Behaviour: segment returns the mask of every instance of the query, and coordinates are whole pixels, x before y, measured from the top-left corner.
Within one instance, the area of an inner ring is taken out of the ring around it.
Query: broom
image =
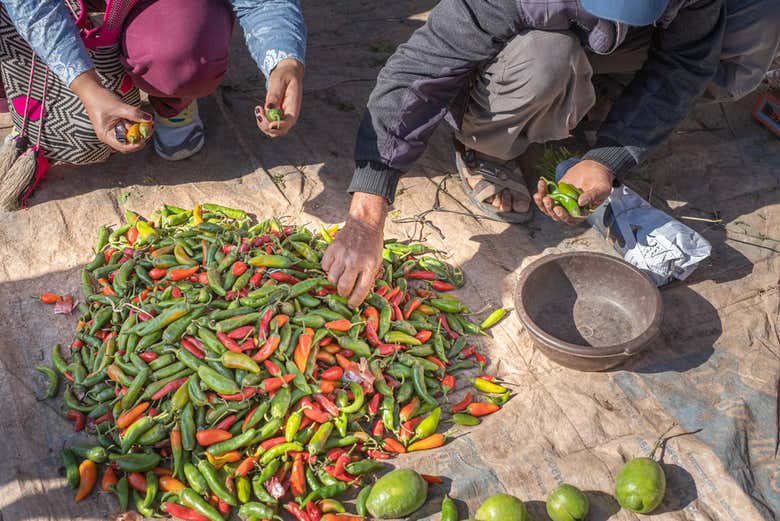
[[[42,132],[48,82],[49,70],[47,66],[45,74],[42,98],[39,114],[39,124],[36,145],[28,148],[22,152],[5,172],[0,171],[0,211],[12,211],[19,208],[20,202],[20,197],[27,195],[28,189],[36,178],[39,149]],[[17,149],[22,149],[28,144],[27,131],[27,126],[29,99],[29,94],[25,109],[25,120],[22,132],[17,139]]]
[[[0,149],[0,178],[4,177],[6,173],[12,166],[25,149],[27,144],[23,137],[25,133],[28,117],[29,102],[31,94],[36,64],[36,55],[33,54],[30,76],[25,102],[22,130],[20,134],[7,138]]]

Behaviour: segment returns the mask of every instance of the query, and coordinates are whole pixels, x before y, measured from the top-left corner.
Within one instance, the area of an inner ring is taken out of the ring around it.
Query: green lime
[[[270,121],[272,122],[277,121],[281,121],[282,119],[282,111],[276,108],[272,108],[267,110],[266,114],[266,118]]]
[[[639,457],[631,460],[623,466],[616,477],[615,486],[615,496],[622,507],[637,513],[650,513],[661,503],[664,497],[666,488],[666,480],[664,472],[660,465],[651,458]]]
[[[475,518],[479,521],[532,521],[522,501],[516,497],[506,494],[497,494],[485,500],[476,513]]]
[[[587,518],[589,510],[589,503],[587,497],[577,488],[571,485],[564,483],[555,488],[549,495],[547,499],[546,506],[547,512],[552,521],[581,521]]]
[[[380,519],[386,519],[401,518],[409,515],[419,509],[425,502],[427,498],[428,486],[418,473],[410,469],[398,469],[387,474],[376,481],[366,502],[366,506],[371,516]]]

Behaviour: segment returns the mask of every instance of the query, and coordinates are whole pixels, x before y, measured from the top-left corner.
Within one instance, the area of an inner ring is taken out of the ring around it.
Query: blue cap
[[[591,14],[599,18],[628,24],[634,26],[645,26],[654,24],[665,10],[669,0],[581,0],[582,7]]]

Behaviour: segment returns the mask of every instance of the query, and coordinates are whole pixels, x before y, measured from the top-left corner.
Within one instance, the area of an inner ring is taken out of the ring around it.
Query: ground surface
[[[670,486],[658,520],[772,519],[780,510],[780,462],[777,458],[777,400],[780,371],[780,203],[780,141],[750,120],[751,97],[733,105],[700,107],[630,183],[637,191],[677,217],[723,219],[717,223],[685,221],[713,242],[713,257],[687,281],[662,290],[665,313],[661,336],[649,353],[612,373],[582,374],[556,366],[534,349],[515,316],[504,322],[485,343],[499,375],[516,384],[517,395],[503,410],[441,450],[399,460],[424,472],[447,476],[449,492],[459,500],[463,518],[489,494],[505,490],[528,501],[535,520],[545,519],[543,498],[560,481],[570,482],[589,492],[596,521],[634,519],[610,498],[613,479],[623,460],[646,451],[658,434],[676,420],[685,431],[702,429],[698,434],[671,439],[663,455]],[[98,223],[118,223],[125,206],[147,214],[164,202],[186,207],[205,200],[244,208],[260,216],[285,215],[299,223],[335,223],[344,220],[354,135],[360,114],[382,62],[423,20],[434,1],[303,2],[311,32],[303,118],[289,137],[273,142],[258,135],[251,109],[262,94],[262,80],[237,37],[231,69],[223,88],[200,104],[207,131],[207,145],[197,157],[175,165],[159,160],[151,149],[92,168],[57,168],[26,210],[0,217],[0,448],[0,518],[9,521],[48,519],[106,519],[116,504],[104,494],[75,505],[55,456],[61,446],[76,439],[54,403],[34,400],[43,383],[31,368],[46,360],[54,342],[69,343],[76,318],[55,315],[28,297],[46,290],[77,293],[79,267],[88,260]],[[457,182],[452,177],[441,200],[443,211],[430,213],[424,234],[433,245],[449,251],[468,276],[460,295],[474,308],[512,304],[511,291],[523,264],[548,248],[611,251],[593,230],[559,228],[538,216],[530,226],[509,226],[470,217]],[[419,166],[403,179],[392,216],[409,218],[433,207],[435,187],[454,170],[446,132],[441,131]],[[390,223],[387,236],[407,238],[420,232],[414,224]],[[432,501],[419,518],[439,519]]]

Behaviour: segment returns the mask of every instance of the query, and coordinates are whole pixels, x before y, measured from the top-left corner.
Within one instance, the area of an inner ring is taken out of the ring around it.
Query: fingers
[[[124,154],[137,152],[143,149],[146,143],[145,139],[135,144],[123,143],[119,141],[113,128],[107,132],[101,132],[99,136],[98,136],[101,141],[109,146],[116,151]]]
[[[360,269],[355,265],[358,263],[352,263],[352,266],[347,266],[339,278],[337,286],[338,292],[342,297],[350,297],[358,277],[360,273]]]
[[[152,116],[136,107],[122,103],[119,107],[115,116],[133,122],[138,123],[143,121],[150,122],[153,120]]]
[[[321,261],[321,267],[325,272],[329,272],[332,264],[333,264],[335,256],[335,251],[337,247],[337,243],[334,242],[329,245],[325,252]]]
[[[363,302],[373,286],[375,273],[370,273],[371,269],[365,269],[360,272],[357,282],[349,299],[349,305],[353,307],[357,307]]]

